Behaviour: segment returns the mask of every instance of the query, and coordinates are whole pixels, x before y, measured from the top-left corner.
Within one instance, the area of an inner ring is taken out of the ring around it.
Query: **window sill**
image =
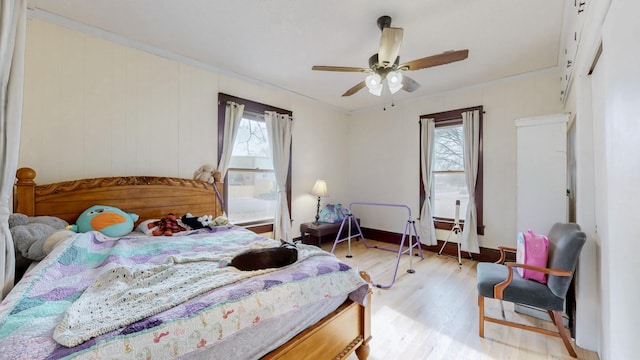
[[[453,227],[454,223],[455,222],[451,219],[438,218],[434,218],[434,224],[436,229],[443,230],[451,231]],[[477,231],[478,235],[484,235],[484,229],[485,229],[484,225],[478,225],[477,227]],[[464,222],[462,221],[460,222],[460,226],[463,230],[464,228]]]
[[[235,225],[243,227],[249,230],[259,234],[261,233],[272,232],[273,230],[273,223],[267,223],[253,224],[248,223],[244,224],[237,224]]]

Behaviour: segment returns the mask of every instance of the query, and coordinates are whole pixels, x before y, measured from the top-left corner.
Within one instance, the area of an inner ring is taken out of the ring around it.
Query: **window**
[[[480,110],[480,143],[478,165],[478,175],[474,191],[476,202],[476,208],[478,220],[478,234],[484,234],[482,207],[483,202],[482,189],[482,179],[483,175],[482,166],[482,106],[420,116],[421,119],[431,118],[435,120],[433,159],[433,187],[432,210],[436,228],[450,230],[453,224],[456,214],[456,200],[460,200],[459,219],[463,225],[467,209],[469,197],[469,190],[466,184],[463,155],[464,147],[464,134],[462,124],[462,113],[467,111]],[[420,205],[426,200],[425,192],[420,177]]]
[[[464,147],[464,136],[461,122],[458,124],[436,127],[434,135],[434,160],[433,167],[434,185],[433,216],[439,218],[454,219],[456,215],[456,200],[460,200],[459,217],[463,218],[466,213],[469,198],[464,171],[463,153]]]
[[[271,231],[275,213],[276,203],[276,183],[269,138],[264,119],[264,111],[273,111],[284,114],[292,114],[288,111],[224,94],[219,94],[218,151],[221,155],[223,138],[226,100],[245,105],[242,119],[236,137],[228,172],[224,182],[225,210],[230,221],[236,224],[250,226],[270,224],[265,227],[253,228],[260,232]],[[291,161],[289,167],[289,175],[287,179],[287,198],[290,205],[291,171]]]
[[[276,184],[270,147],[265,120],[245,111],[239,127],[234,146],[226,181],[228,204],[227,214],[231,223],[257,223],[272,222],[276,206]]]

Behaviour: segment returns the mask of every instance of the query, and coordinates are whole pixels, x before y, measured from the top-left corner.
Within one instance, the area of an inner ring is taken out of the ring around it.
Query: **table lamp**
[[[325,180],[318,179],[315,183],[312,189],[311,194],[318,197],[317,206],[317,210],[315,218],[315,224],[317,225],[319,222],[319,214],[321,197],[326,197],[329,195],[328,194],[326,182]]]

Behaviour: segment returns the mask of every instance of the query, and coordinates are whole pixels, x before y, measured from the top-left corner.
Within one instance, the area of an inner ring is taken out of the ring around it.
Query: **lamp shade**
[[[326,197],[328,196],[328,192],[326,182],[325,180],[318,179],[315,183],[312,189],[311,193],[316,196],[319,197]]]
[[[402,82],[402,76],[401,72],[397,71],[392,71],[387,74],[387,80],[390,92],[394,94],[401,89],[403,85]]]
[[[367,76],[365,80],[365,83],[370,93],[376,95],[376,96],[380,96],[382,92],[382,87],[383,87],[381,75],[375,73]]]

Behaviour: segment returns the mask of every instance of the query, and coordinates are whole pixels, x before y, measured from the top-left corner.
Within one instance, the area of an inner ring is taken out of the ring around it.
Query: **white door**
[[[553,115],[518,119],[515,123],[517,131],[517,221],[516,228],[519,233],[529,230],[542,234],[547,234],[554,222],[567,222],[567,183],[566,170],[567,128],[568,114],[557,114]]]

